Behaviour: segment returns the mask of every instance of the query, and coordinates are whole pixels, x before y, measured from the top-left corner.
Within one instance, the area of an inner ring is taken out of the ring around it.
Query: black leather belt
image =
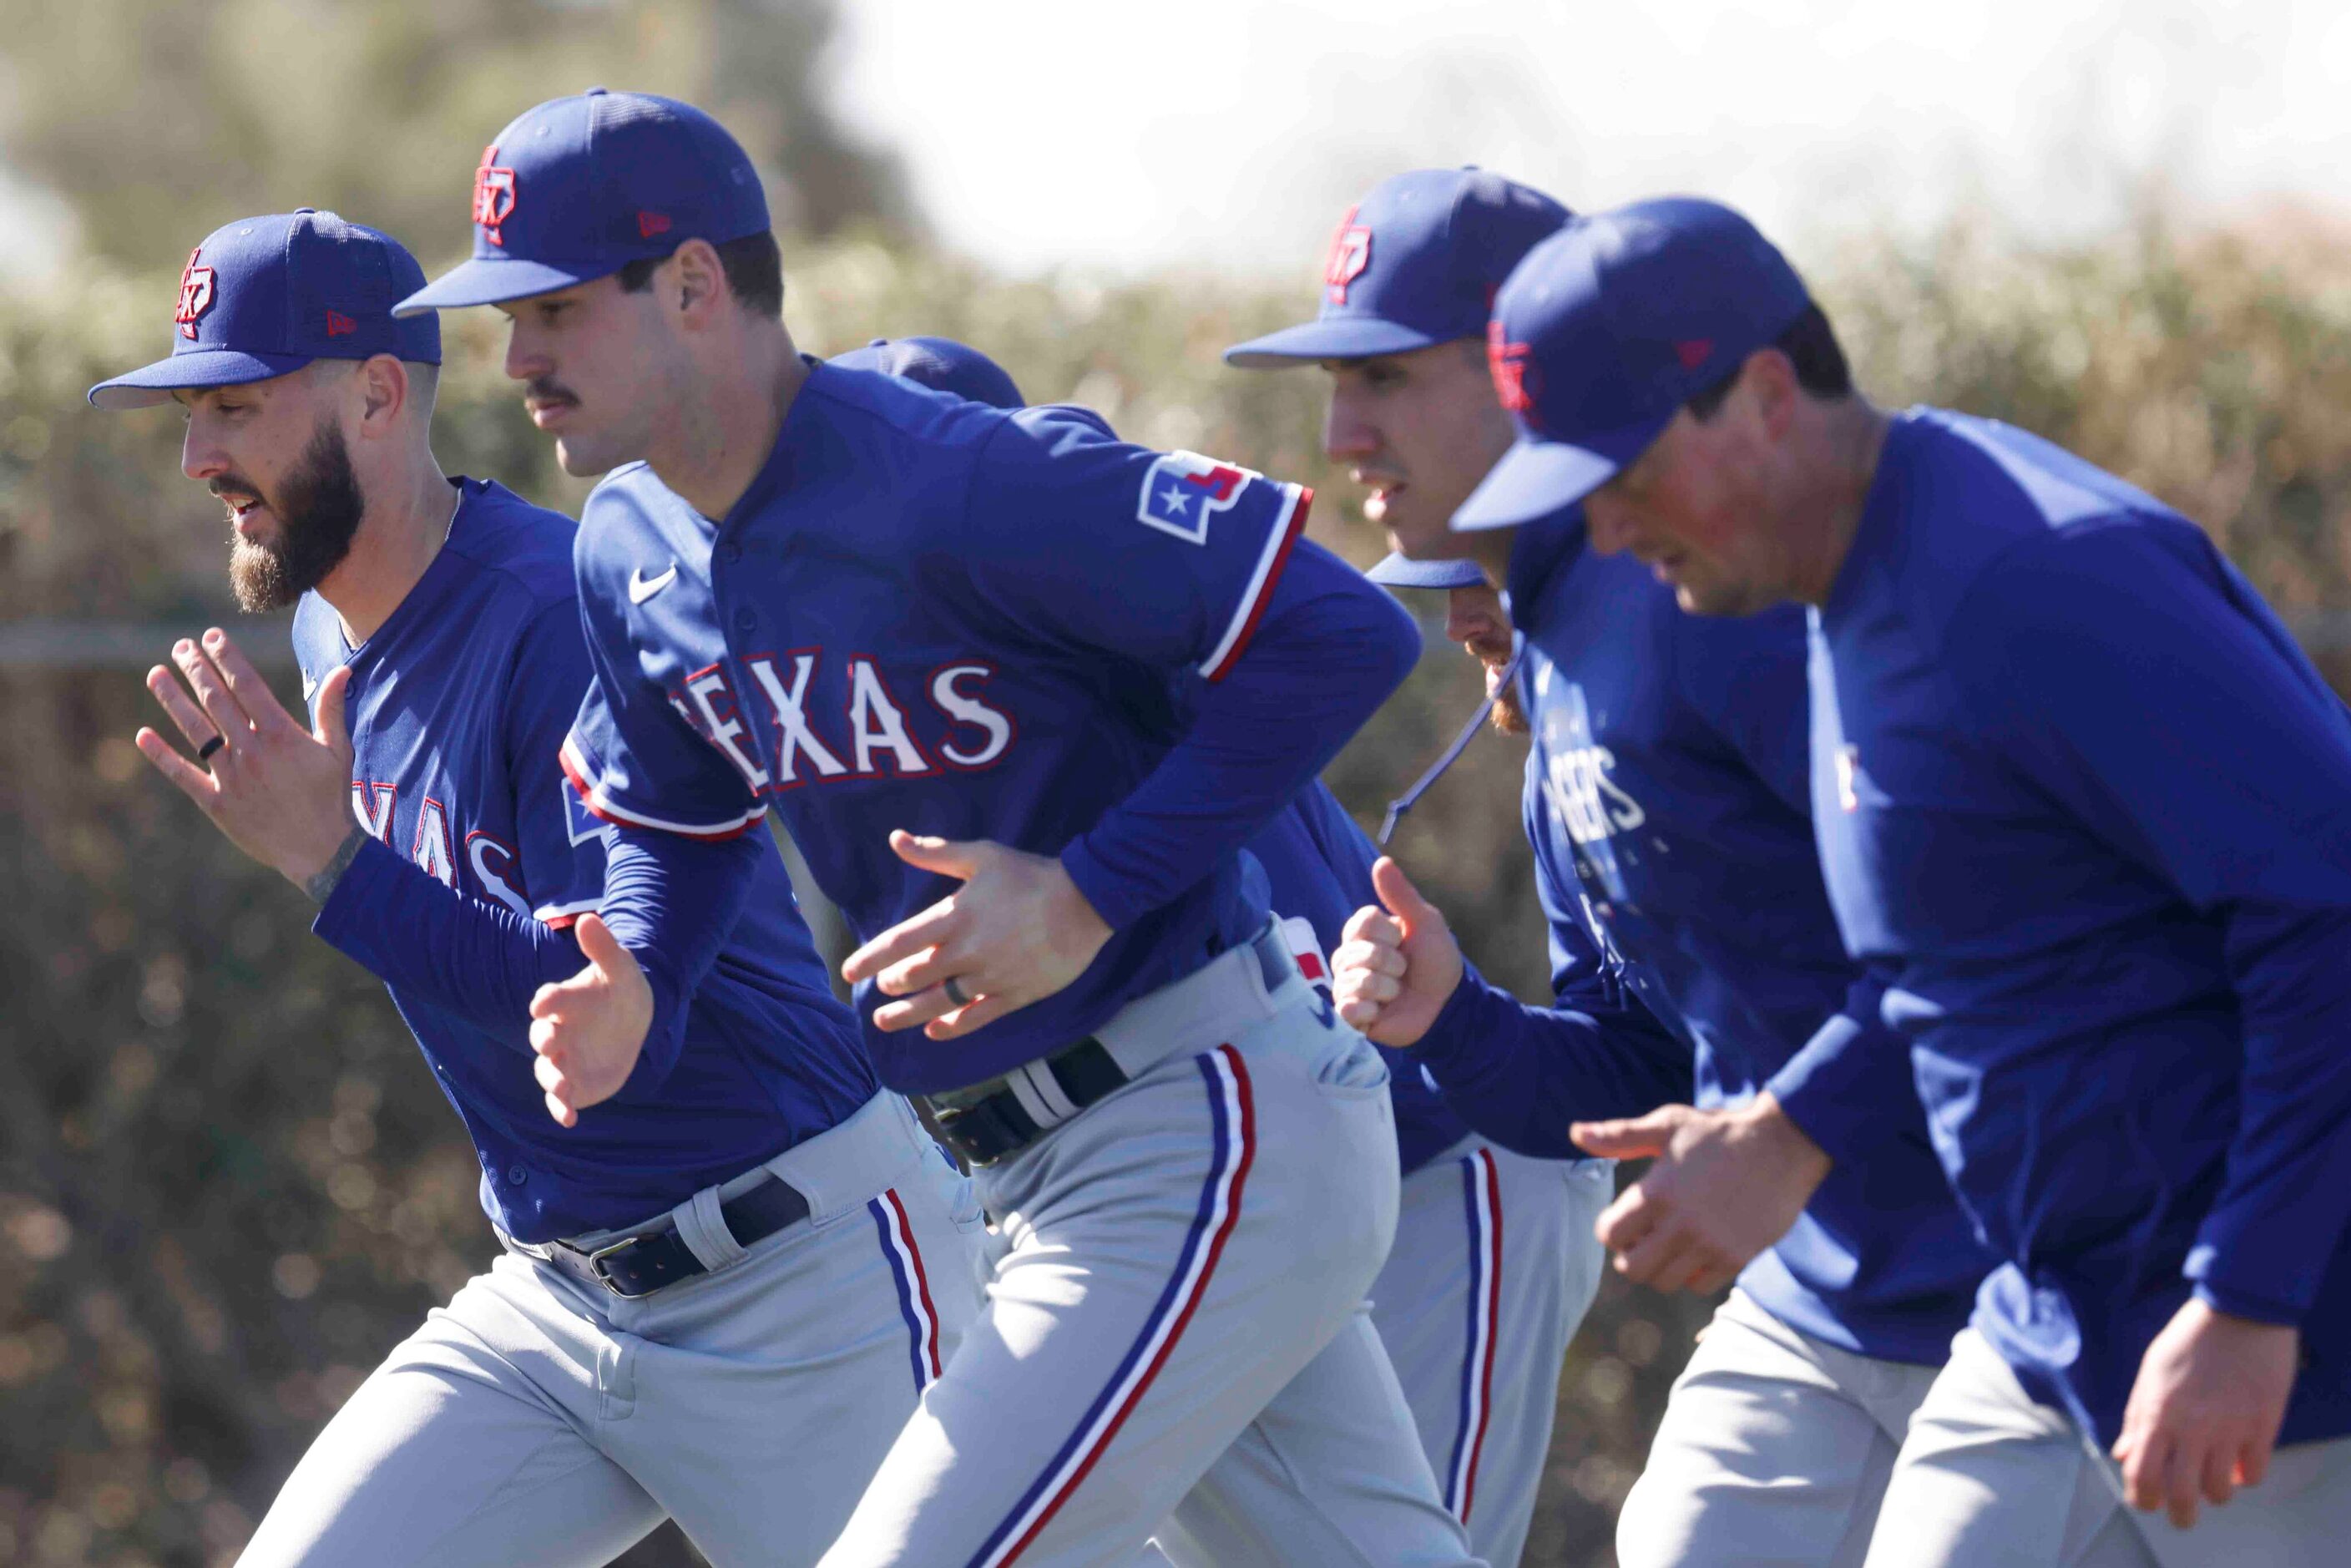
[[[635,1300],[707,1270],[672,1223],[668,1228],[622,1239],[589,1250],[559,1240],[536,1256],[584,1282],[601,1287],[619,1298]],[[810,1216],[807,1197],[781,1179],[769,1174],[762,1182],[719,1204],[720,1216],[738,1245],[746,1248]]]
[[[1030,1144],[1050,1128],[1039,1124],[1011,1088],[1008,1077],[998,1077],[973,1086],[910,1098],[925,1128],[969,1169],[991,1166]],[[1098,1039],[1091,1036],[1029,1066],[1048,1071],[1076,1111],[1082,1111],[1131,1081]],[[1296,967],[1278,924],[1259,934],[1249,944],[1270,992],[1278,988]]]

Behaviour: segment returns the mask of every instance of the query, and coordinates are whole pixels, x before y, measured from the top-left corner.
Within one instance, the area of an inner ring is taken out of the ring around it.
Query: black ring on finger
[[[947,998],[957,1008],[968,1006],[972,998],[964,992],[958,977],[949,976],[942,981],[941,988]]]
[[[225,741],[225,735],[216,732],[214,736],[204,741],[195,753],[199,763],[208,761],[213,755],[224,747]]]

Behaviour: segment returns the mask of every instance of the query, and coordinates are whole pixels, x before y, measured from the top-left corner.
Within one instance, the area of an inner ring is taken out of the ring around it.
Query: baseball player
[[[563,746],[564,765],[590,810],[667,839],[678,871],[607,895],[664,946],[714,941],[720,886],[687,879],[698,852],[778,812],[863,944],[845,967],[883,1082],[914,1096],[1011,1238],[980,1317],[868,1488],[827,1564],[1124,1563],[1170,1512],[1221,1562],[1469,1562],[1458,1524],[1444,1511],[1363,1301],[1395,1227],[1395,1153],[1383,1063],[1305,980],[1241,879],[1240,845],[1307,782],[1413,663],[1410,621],[1335,558],[1299,540],[1308,494],[1202,455],[1131,448],[1053,409],[1008,413],[873,373],[804,361],[779,319],[780,270],[758,180],[738,144],[703,113],[664,99],[593,92],[538,106],[497,135],[475,176],[474,258],[401,308],[499,303],[512,320],[507,367],[573,473],[620,465],[589,500],[576,568],[597,682]],[[560,1106],[590,1105],[626,1079],[680,998],[625,946],[533,1003],[542,1083]],[[1285,1509],[1278,1539],[1211,1472],[1245,1430],[1320,1509]]]
[[[2341,1561],[2351,1522],[2351,718],[2257,595],[2188,519],[2053,445],[1999,423],[1925,407],[1886,416],[1821,367],[1827,325],[1786,260],[1734,212],[1683,199],[1621,208],[1534,254],[1499,301],[1498,356],[1523,365],[1520,440],[1458,519],[1468,526],[1583,500],[1596,548],[1633,551],[1701,614],[1740,615],[1785,600],[1812,607],[1812,788],[1823,862],[1847,945],[1885,978],[1884,1016],[1905,1035],[1949,1181],[2001,1260],[1910,1431],[1871,1563],[2302,1564]]]
[[[826,1547],[977,1307],[963,1253],[977,1211],[900,1098],[881,1092],[851,1018],[832,997],[772,845],[756,838],[693,846],[698,866],[749,893],[722,946],[671,979],[692,997],[607,1101],[550,1120],[535,1078],[527,1010],[536,988],[639,936],[628,915],[594,913],[632,881],[636,829],[605,827],[573,802],[557,753],[590,678],[570,570],[575,526],[489,482],[443,476],[427,434],[441,345],[434,319],[394,322],[390,306],[424,280],[410,254],[379,232],[310,210],[233,222],[203,240],[183,271],[170,357],[91,390],[101,408],[179,402],[188,422],[183,466],[227,507],[237,597],[248,611],[290,604],[311,724],[291,717],[225,632],[180,643],[148,683],[195,757],[141,729],[140,749],[249,855],[285,874],[319,904],[315,931],[382,977],[481,1156],[481,1197],[505,1252],[393,1353],[332,1419],[287,1482],[240,1561],[261,1565],[601,1564],[671,1516],[715,1564],[811,1563]]]
[[[1907,1426],[1988,1267],[1944,1186],[1895,1042],[1875,1020],[1875,994],[1841,950],[1813,847],[1804,759],[1803,623],[1792,611],[1736,623],[1692,621],[1634,563],[1588,553],[1573,507],[1529,519],[1514,534],[1452,535],[1448,524],[1513,438],[1483,361],[1487,247],[1445,268],[1471,231],[1458,209],[1490,175],[1405,174],[1366,195],[1343,230],[1323,318],[1357,345],[1353,355],[1292,338],[1298,355],[1331,354],[1330,451],[1353,464],[1398,550],[1414,559],[1471,550],[1505,587],[1525,651],[1515,681],[1533,731],[1523,815],[1553,945],[1555,1008],[1527,1008],[1465,965],[1439,915],[1391,862],[1376,869],[1381,910],[1357,915],[1335,959],[1343,1014],[1384,1044],[1410,1047],[1473,1128],[1525,1154],[1660,1156],[1600,1225],[1628,1278],[1667,1289],[1737,1286],[1677,1383],[1646,1466],[1619,1520],[1618,1558],[1629,1565],[1753,1563],[1766,1550],[1792,1563],[1858,1563]],[[1661,1049],[1673,1052],[1688,1077],[1634,1102]],[[1813,1067],[1827,1044],[1858,1031],[1881,1049],[1840,1058],[1841,1075]],[[1623,988],[1643,1005],[1610,1016],[1598,1008]]]
[[[1521,1555],[1551,1437],[1562,1360],[1597,1286],[1602,1255],[1592,1228],[1613,1194],[1612,1162],[1530,1160],[1473,1135],[1405,1053],[1387,1053],[1403,1186],[1395,1239],[1371,1291],[1371,1318],[1395,1368],[1447,1507],[1465,1522],[1474,1552],[1492,1565],[1516,1564]],[[1353,911],[1375,899],[1370,872],[1379,852],[1319,779],[1310,785],[1247,844],[1301,973],[1327,991],[1329,955]],[[915,337],[834,356],[831,364],[875,369],[942,391],[1007,408],[1023,403],[1012,379],[979,351],[946,340]],[[1416,563],[1391,557],[1368,574],[1375,582],[1451,588],[1447,635],[1489,658],[1510,659],[1512,635],[1494,589],[1466,561]],[[1282,1504],[1279,1490],[1261,1501],[1269,1511]]]

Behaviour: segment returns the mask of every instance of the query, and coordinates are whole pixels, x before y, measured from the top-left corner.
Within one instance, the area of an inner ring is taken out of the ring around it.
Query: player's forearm
[[[1926,1138],[1924,1113],[1915,1089],[1907,1043],[1884,1026],[1877,1014],[1885,985],[1865,977],[1851,988],[1844,1010],[1829,1019],[1764,1084],[1791,1121],[1834,1162],[1864,1159],[1870,1148],[1890,1138]]]
[[[2239,1316],[2273,1323],[2299,1323],[2339,1256],[2351,1219],[2351,975],[2342,959],[2351,944],[2351,912],[2288,912],[2241,906],[2230,913],[2230,956],[2241,1009],[2244,1045],[2238,1117],[2220,1191],[2200,1228],[2185,1270],[2210,1304]]]
[[[629,1086],[636,1090],[659,1085],[678,1061],[692,997],[724,948],[747,902],[760,855],[775,852],[763,833],[708,842],[654,831],[622,827],[614,830],[609,842],[603,898],[598,911],[619,942],[637,959],[653,996],[653,1020]]]
[[[1582,1157],[1568,1134],[1573,1122],[1633,1116],[1690,1099],[1692,1083],[1689,1050],[1643,1015],[1616,1008],[1532,1007],[1485,980],[1473,966],[1465,964],[1462,979],[1412,1053],[1427,1068],[1447,1103],[1473,1130],[1518,1153],[1544,1159]]]
[[[477,1024],[528,1054],[528,1005],[539,986],[568,977],[580,967],[581,956],[571,936],[528,915],[468,897],[372,839],[366,839],[326,898],[313,924],[315,933],[401,992],[413,995]]]
[[[1301,549],[1274,592],[1264,621],[1230,674],[1204,692],[1191,730],[1137,789],[1064,852],[1061,859],[1072,880],[1109,925],[1117,928],[1171,900],[1254,835],[1317,774],[1407,674],[1418,653],[1418,631],[1393,600],[1325,553]]]

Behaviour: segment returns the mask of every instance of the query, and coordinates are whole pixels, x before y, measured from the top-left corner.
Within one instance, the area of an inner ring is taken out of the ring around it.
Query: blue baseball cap
[[[1468,169],[1416,171],[1393,177],[1375,187],[1343,216],[1325,262],[1322,306],[1317,319],[1233,346],[1222,357],[1238,368],[1280,368],[1305,362],[1400,353],[1484,334],[1496,292],[1528,250],[1572,219],[1569,210],[1547,195],[1489,172]]]
[[[1729,378],[1756,350],[1771,343],[1813,306],[1805,286],[1783,256],[1743,216],[1719,204],[1691,197],[1642,202],[1580,220],[1529,253],[1496,301],[1488,346],[1498,394],[1517,421],[1518,438],[1451,519],[1456,531],[1518,526],[1577,503],[1644,454],[1692,396]]]
[[[761,183],[743,148],[710,115],[670,98],[595,89],[538,104],[510,123],[485,151],[473,180],[473,258],[396,305],[395,315],[501,302],[560,289],[615,273],[632,260],[666,257],[689,238],[721,244],[768,230],[771,225]]]
[[[1385,587],[1443,590],[1485,584],[1488,580],[1482,569],[1467,559],[1415,560],[1393,552],[1366,571],[1367,580]]]
[[[907,380],[927,388],[1006,410],[1024,406],[1026,401],[1010,375],[986,355],[969,346],[944,338],[919,336],[898,340],[876,339],[865,347],[834,356],[827,362],[839,367],[877,371]]]
[[[89,402],[110,411],[170,402],[173,391],[259,382],[289,373],[319,358],[362,360],[386,352],[406,361],[439,365],[442,356],[438,320],[396,321],[392,305],[423,283],[423,269],[408,251],[390,236],[328,212],[308,209],[244,219],[214,230],[192,252],[180,277],[171,354],[156,362],[89,388]]]

